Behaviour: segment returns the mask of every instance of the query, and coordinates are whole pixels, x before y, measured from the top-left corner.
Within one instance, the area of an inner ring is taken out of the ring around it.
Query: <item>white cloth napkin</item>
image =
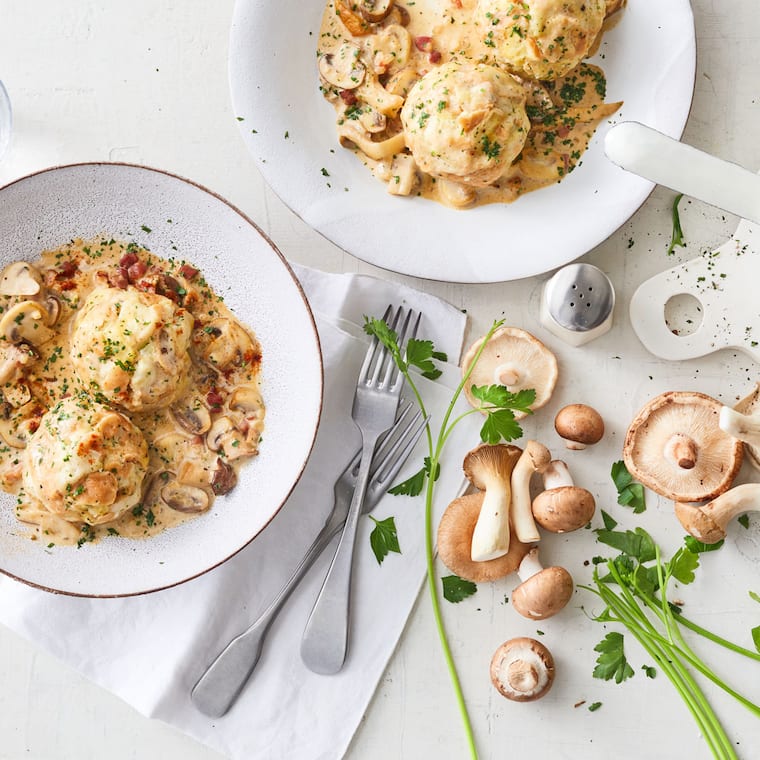
[[[143,714],[161,719],[232,758],[306,760],[338,758],[344,754],[401,634],[425,574],[423,498],[385,496],[373,514],[378,518],[395,517],[402,554],[391,554],[379,566],[369,546],[370,519],[362,518],[356,554],[349,654],[344,669],[335,676],[319,676],[308,671],[299,658],[302,630],[326,571],[335,541],[302,582],[271,628],[260,662],[235,706],[222,719],[209,719],[196,710],[190,700],[190,689],[223,646],[257,617],[290,575],[325,520],[333,501],[332,486],[361,439],[349,416],[357,374],[367,345],[361,330],[364,315],[381,315],[389,303],[402,303],[423,310],[425,316],[419,337],[429,338],[456,363],[459,358],[466,317],[454,307],[421,292],[364,276],[330,275],[298,266],[296,271],[314,311],[324,354],[325,390],[323,415],[313,454],[299,484],[279,514],[258,538],[223,566],[175,588],[139,597],[116,599],[71,598],[49,594],[4,577],[0,578],[0,621],[125,700]],[[476,438],[476,421],[469,417],[450,440],[437,489],[436,513],[440,513],[461,486],[461,455]],[[419,380],[436,429],[460,376],[451,365],[436,383]],[[423,439],[398,479],[418,470],[425,452]]]

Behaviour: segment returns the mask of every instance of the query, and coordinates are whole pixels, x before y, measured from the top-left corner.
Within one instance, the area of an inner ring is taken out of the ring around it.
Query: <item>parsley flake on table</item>
[[[611,476],[618,492],[618,504],[631,507],[636,515],[646,511],[645,494],[643,485],[634,481],[624,462],[621,460],[613,463],[611,470]]]
[[[457,603],[473,595],[477,592],[477,585],[471,581],[465,580],[456,575],[450,575],[441,578],[444,599],[452,603]]]

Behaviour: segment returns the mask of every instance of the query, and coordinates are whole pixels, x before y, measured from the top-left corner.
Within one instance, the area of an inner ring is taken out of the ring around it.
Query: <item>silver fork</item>
[[[301,656],[304,663],[310,670],[322,674],[333,674],[340,670],[345,660],[348,643],[349,616],[353,553],[361,508],[365,495],[371,462],[379,436],[392,425],[398,406],[403,378],[390,353],[375,337],[367,353],[359,375],[351,416],[362,434],[362,453],[359,473],[352,500],[340,540],[326,577],[306,624],[301,645]],[[391,324],[392,329],[398,334],[398,346],[404,345],[408,335],[415,336],[421,316],[399,307]]]
[[[359,469],[361,451],[358,451],[336,482],[334,488],[335,503],[328,519],[289,580],[261,615],[242,633],[232,639],[207,669],[192,689],[191,698],[196,707],[203,713],[212,717],[222,717],[235,702],[259,661],[265,639],[271,625],[290,596],[315,561],[341,529],[345,521]],[[378,445],[378,450],[375,456],[362,512],[366,513],[372,510],[386,492],[417,443],[427,423],[419,411],[410,417],[413,406],[410,402],[401,411],[393,427]]]

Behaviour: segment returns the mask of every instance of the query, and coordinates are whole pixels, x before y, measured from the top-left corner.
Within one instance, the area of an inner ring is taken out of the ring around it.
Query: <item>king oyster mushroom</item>
[[[344,42],[333,52],[324,54],[319,58],[318,67],[320,75],[325,82],[341,90],[353,90],[360,86],[365,79],[366,67],[359,57],[361,52],[360,48],[350,42]]]
[[[719,420],[719,426],[727,433],[743,441],[751,462],[754,466],[760,469],[760,382],[758,382],[750,393],[739,401],[732,409],[726,406],[722,407]]]
[[[533,389],[536,393],[536,398],[530,409],[535,410],[547,403],[555,387],[558,375],[557,358],[543,343],[526,331],[513,327],[503,327],[495,331],[483,349],[464,389],[465,394],[472,406],[478,408],[482,405],[472,394],[472,386],[504,385],[511,393],[525,389]],[[463,376],[469,370],[486,338],[481,338],[470,347],[462,361]],[[517,411],[514,416],[519,419],[527,415]]]
[[[675,513],[685,530],[699,541],[706,544],[714,544],[726,537],[726,527],[733,518],[751,511],[760,511],[760,483],[747,483],[732,488],[706,504],[701,506],[676,502]]]
[[[626,466],[633,477],[658,494],[678,502],[698,502],[713,499],[730,487],[740,468],[742,460],[742,442],[720,429],[718,422],[722,404],[709,396],[698,392],[670,391],[655,397],[641,409],[629,426],[624,443],[623,456]]]
[[[464,474],[474,487],[485,492],[479,516],[473,530],[471,546],[471,559],[475,562],[491,561],[508,553],[510,545],[510,507],[512,499],[511,480],[512,472],[522,453],[518,447],[505,444],[481,444],[467,454],[463,463]]]
[[[451,572],[464,579],[477,583],[492,581],[506,576],[516,571],[522,559],[529,550],[529,546],[521,543],[513,536],[510,541],[508,552],[498,558],[486,561],[472,561],[471,552],[473,534],[485,497],[483,491],[459,497],[449,504],[440,521],[437,536],[438,553],[441,560]]]

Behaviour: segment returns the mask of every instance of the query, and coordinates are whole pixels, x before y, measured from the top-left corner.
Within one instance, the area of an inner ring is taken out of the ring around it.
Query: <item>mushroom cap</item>
[[[499,474],[508,484],[514,467],[523,452],[519,447],[509,444],[487,444],[483,443],[466,454],[463,464],[464,474],[474,487],[485,491],[485,478],[492,474]]]
[[[622,456],[631,475],[653,491],[667,498],[682,502],[696,502],[710,500],[728,489],[739,471],[742,460],[742,443],[720,429],[718,422],[722,404],[710,396],[698,392],[670,391],[655,397],[642,408],[631,423],[626,435]],[[673,440],[680,444],[691,440],[696,456],[687,465],[681,466],[665,453]]]
[[[545,695],[552,686],[555,673],[554,661],[550,651],[540,642],[527,637],[520,637],[504,642],[494,653],[490,665],[490,675],[494,686],[503,696],[511,700],[521,702],[533,701]]]
[[[512,605],[516,612],[527,618],[534,620],[541,620],[551,617],[563,609],[572,597],[574,586],[572,578],[567,570],[558,566],[554,566],[543,569],[529,578],[513,590],[511,598]]]
[[[714,544],[726,537],[726,532],[711,516],[695,505],[681,502],[676,502],[674,506],[676,517],[687,532],[699,541],[706,544]]]
[[[471,560],[471,551],[472,537],[485,495],[482,491],[457,498],[449,504],[440,521],[437,536],[438,553],[441,560],[451,572],[464,579],[477,583],[493,581],[515,572],[531,546],[522,543],[512,534],[508,553],[496,559],[479,562]]]
[[[760,413],[760,382],[757,382],[754,389],[746,396],[739,401],[733,408],[738,412],[748,415],[754,415]],[[744,445],[752,462],[756,467],[760,468],[760,448],[756,445],[745,442]]]
[[[561,533],[573,531],[583,527],[591,521],[595,511],[595,500],[592,494],[585,489],[575,486],[563,486],[539,493],[532,502],[532,510],[534,518],[539,525],[550,532]]]
[[[585,445],[592,445],[598,443],[604,435],[604,422],[600,414],[593,408],[584,404],[577,403],[563,407],[556,415],[554,424],[556,432],[565,440]]]
[[[472,406],[477,408],[481,403],[472,395],[471,386],[505,385],[512,393],[525,389],[533,389],[536,393],[536,400],[531,406],[532,411],[548,403],[557,381],[558,369],[556,357],[543,343],[526,331],[513,327],[503,327],[496,330],[484,348],[463,391]],[[471,346],[462,360],[462,373],[466,374],[485,338],[481,337]],[[515,412],[516,420],[526,416],[523,412]]]

